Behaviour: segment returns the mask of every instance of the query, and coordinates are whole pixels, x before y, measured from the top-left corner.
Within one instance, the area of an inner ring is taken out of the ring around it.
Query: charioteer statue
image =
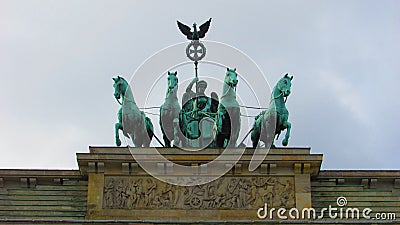
[[[206,96],[205,91],[207,87],[207,82],[203,80],[199,80],[196,76],[190,83],[187,88],[186,91],[183,96],[182,100],[182,104],[187,112],[192,112],[192,116],[196,117],[197,118],[202,117],[203,114],[209,114],[211,111],[211,106],[212,102],[210,98]],[[193,85],[197,82],[196,88],[196,92],[193,92],[192,89]]]

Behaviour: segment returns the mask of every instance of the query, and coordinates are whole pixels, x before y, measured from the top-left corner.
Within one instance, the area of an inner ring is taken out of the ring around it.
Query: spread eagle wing
[[[180,31],[186,36],[187,36],[188,39],[191,39],[193,35],[193,32],[191,32],[191,28],[188,26],[184,24],[179,21],[177,21],[177,24]]]
[[[199,37],[200,38],[204,38],[210,26],[211,20],[212,18],[209,19],[209,20],[202,24],[199,28],[199,33],[198,31]]]

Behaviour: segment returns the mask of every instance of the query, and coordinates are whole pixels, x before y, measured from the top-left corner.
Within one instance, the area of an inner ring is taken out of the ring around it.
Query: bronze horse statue
[[[256,117],[251,134],[251,138],[253,146],[253,149],[257,147],[260,140],[264,142],[266,146],[264,147],[269,147],[269,143],[274,148],[274,138],[278,139],[281,132],[286,129],[285,137],[282,141],[282,146],[287,146],[289,140],[291,127],[291,123],[288,121],[289,113],[285,105],[287,97],[291,94],[291,83],[293,76],[289,77],[286,73],[278,82],[274,88],[272,92],[271,98],[268,110],[263,111]]]
[[[122,130],[124,135],[128,138],[131,138],[136,148],[137,147],[149,147],[152,138],[154,134],[153,131],[153,125],[150,119],[144,115],[144,112],[140,111],[138,107],[135,102],[131,89],[128,83],[124,78],[118,76],[113,78],[114,84],[114,96],[117,100],[121,107],[118,113],[118,123],[115,124],[115,135],[116,145],[119,146],[121,145],[121,141],[119,137],[119,130]],[[122,98],[122,102],[119,102],[120,98]]]
[[[179,115],[181,108],[179,104],[177,96],[178,84],[177,72],[168,72],[168,76],[167,80],[168,82],[168,86],[164,103],[160,108],[160,121],[159,121],[163,135],[165,147],[171,147],[171,140],[175,140],[174,136],[178,133],[173,130],[178,128],[174,124],[174,118],[175,122],[179,117]]]
[[[215,138],[214,137],[216,147],[220,148],[227,147],[235,147],[239,135],[241,123],[240,116],[240,108],[239,104],[236,99],[236,87],[238,83],[236,69],[230,69],[228,67],[224,81],[222,95],[218,107],[217,116],[215,124],[216,129]]]

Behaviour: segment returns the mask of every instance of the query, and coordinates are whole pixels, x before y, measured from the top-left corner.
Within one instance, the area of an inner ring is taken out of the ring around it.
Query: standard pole
[[[195,77],[198,78],[198,61],[196,61],[194,62],[195,68]],[[196,82],[196,91],[197,89],[197,80]]]
[[[196,112],[196,117],[197,115],[197,100],[198,94],[197,90],[198,80],[196,82],[195,89],[196,89],[195,93],[196,93],[195,95],[193,108]],[[198,61],[196,61],[194,62],[195,68],[195,77],[198,78]]]

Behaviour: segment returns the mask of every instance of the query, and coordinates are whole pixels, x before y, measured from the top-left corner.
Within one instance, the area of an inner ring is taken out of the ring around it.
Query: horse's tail
[[[261,112],[254,118],[253,128],[251,129],[256,130],[259,128],[260,130],[262,123],[262,119],[259,118],[262,117],[264,115],[265,111],[265,110]]]
[[[277,134],[276,140],[278,140],[278,139],[280,135],[281,131],[280,130]]]
[[[255,120],[256,120],[266,112],[266,110],[264,110],[260,112],[255,118]]]
[[[151,140],[154,134],[154,128],[152,123],[149,117],[145,117],[145,121],[146,129],[149,139]]]

